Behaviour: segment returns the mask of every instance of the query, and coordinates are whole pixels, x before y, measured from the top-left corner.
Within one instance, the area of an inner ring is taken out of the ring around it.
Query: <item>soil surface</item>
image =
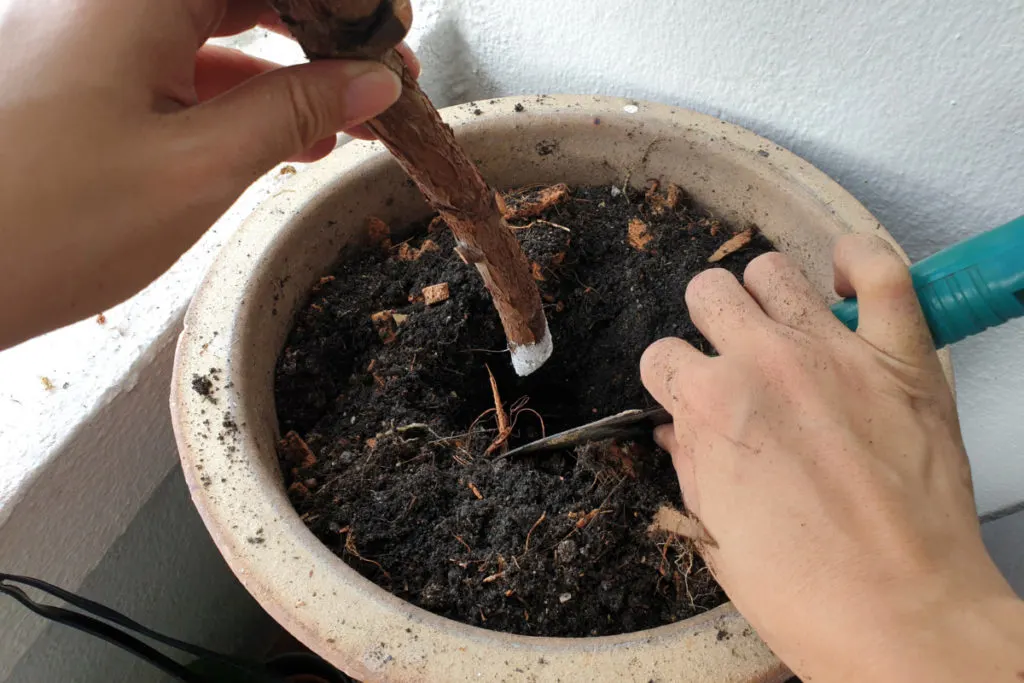
[[[451,234],[439,220],[417,227],[410,242],[392,244],[387,225],[370,220],[370,244],[318,284],[300,313],[278,363],[276,397],[282,435],[280,458],[293,505],[316,536],[360,573],[398,596],[435,613],[483,628],[539,636],[595,636],[630,632],[678,621],[719,605],[726,599],[687,539],[647,532],[654,513],[662,504],[682,505],[670,458],[650,441],[591,444],[573,451],[507,458],[506,449],[619,411],[653,405],[639,381],[638,362],[645,347],[662,336],[679,335],[707,352],[713,351],[691,323],[683,300],[687,283],[736,231],[691,203],[680,188],[651,186],[647,193],[607,188],[534,188],[505,195],[507,213],[535,269],[555,343],[555,353],[542,370],[523,380],[512,372],[500,323],[477,273],[454,254]],[[757,237],[718,264],[736,273],[771,244]]]

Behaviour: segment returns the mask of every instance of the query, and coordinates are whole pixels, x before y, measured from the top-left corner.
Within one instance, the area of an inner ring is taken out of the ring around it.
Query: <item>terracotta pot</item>
[[[171,399],[174,425],[185,474],[197,507],[217,545],[238,578],[277,621],[312,650],[357,679],[369,681],[437,681],[562,680],[765,682],[783,680],[788,673],[730,604],[685,622],[638,633],[588,639],[550,639],[515,636],[483,630],[438,617],[396,598],[350,569],[308,531],[288,501],[274,450],[278,434],[273,392],[274,367],[295,312],[317,280],[333,266],[343,245],[364,234],[364,219],[375,215],[395,227],[426,216],[429,209],[380,145],[354,142],[300,176],[261,207],[221,252],[191,305],[179,343]],[[512,98],[446,110],[445,116],[493,185],[506,188],[536,183],[609,184],[629,179],[638,187],[651,177],[676,182],[721,217],[739,226],[755,222],[780,249],[792,255],[822,292],[832,296],[831,248],[838,235],[851,232],[871,233],[892,240],[876,219],[843,189],[802,159],[740,127],[686,110],[613,98],[564,96]],[[209,398],[192,387],[197,374],[214,380]]]

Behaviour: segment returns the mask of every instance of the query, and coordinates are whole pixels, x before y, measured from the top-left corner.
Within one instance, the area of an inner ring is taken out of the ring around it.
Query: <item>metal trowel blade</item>
[[[512,456],[566,449],[590,442],[614,438],[625,438],[639,435],[644,431],[672,422],[672,417],[663,407],[645,410],[630,410],[541,439],[511,450],[505,455]]]

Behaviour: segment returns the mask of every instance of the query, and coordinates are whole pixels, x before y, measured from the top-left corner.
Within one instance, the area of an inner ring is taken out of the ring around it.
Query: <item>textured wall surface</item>
[[[915,259],[1024,213],[1024,3],[1014,0],[966,3],[955,0],[871,0],[855,4],[808,0],[745,0],[741,2],[585,0],[495,2],[491,0],[416,0],[415,40],[425,66],[424,85],[442,103],[454,103],[506,94],[573,92],[618,95],[684,106],[748,127],[799,154],[836,179],[874,213]],[[980,510],[986,511],[1024,499],[1024,323],[1019,322],[960,345],[954,350],[963,428],[974,467]]]

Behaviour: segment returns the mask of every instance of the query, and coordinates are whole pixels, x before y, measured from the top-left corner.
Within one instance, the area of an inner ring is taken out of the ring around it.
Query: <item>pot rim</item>
[[[494,657],[520,661],[522,655],[569,656],[575,662],[600,661],[599,653],[618,650],[630,657],[652,657],[665,648],[685,647],[710,660],[742,648],[756,661],[756,680],[781,680],[787,671],[758,639],[730,602],[691,619],[645,631],[590,638],[546,638],[491,631],[441,617],[401,600],[351,570],[303,526],[296,513],[266,500],[251,500],[252,505],[260,505],[259,528],[274,531],[275,550],[299,558],[312,568],[309,581],[281,583],[280,563],[254,551],[252,531],[220,502],[225,493],[212,492],[203,475],[205,461],[230,459],[242,490],[258,499],[270,484],[248,460],[235,461],[225,445],[203,437],[199,407],[205,405],[192,389],[192,376],[214,366],[223,369],[217,398],[236,415],[245,402],[244,367],[236,367],[238,350],[231,343],[246,304],[247,288],[242,286],[286,224],[301,221],[304,209],[318,201],[339,176],[393,162],[379,143],[350,143],[320,164],[300,174],[253,213],[217,257],[191,302],[177,346],[170,402],[175,433],[185,477],[195,505],[226,562],[252,595],[283,627],[331,662],[342,667],[340,650],[352,648],[334,637],[320,608],[310,607],[318,595],[311,587],[345,593],[342,612],[361,612],[359,619],[392,619],[416,631],[425,642],[412,650],[427,648],[435,659],[445,652],[474,660],[477,669],[496,672]],[[441,113],[457,132],[507,117],[546,117],[564,115],[593,117],[632,115],[639,121],[658,121],[710,131],[727,138],[731,145],[755,155],[768,147],[773,152],[762,161],[842,217],[853,231],[878,233],[895,244],[876,219],[843,188],[803,159],[744,128],[682,108],[611,97],[563,95],[510,97],[448,108]],[[430,680],[425,671],[444,676],[454,671],[426,661],[416,673],[389,671],[389,661],[376,662],[365,653],[360,661],[345,660],[345,670],[365,677],[394,676],[393,680]],[[716,643],[705,635],[710,627],[735,635],[731,642]],[[242,454],[261,447],[243,432],[235,446]],[[524,100],[530,104],[527,114],[515,109]],[[310,601],[290,599],[305,594]],[[355,638],[346,630],[344,639]]]

